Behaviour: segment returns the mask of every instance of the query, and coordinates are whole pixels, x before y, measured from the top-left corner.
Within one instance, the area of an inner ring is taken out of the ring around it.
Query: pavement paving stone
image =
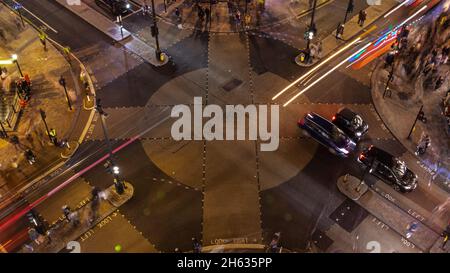
[[[382,196],[372,191],[369,191],[358,200],[357,202],[373,215],[384,222],[397,232],[406,236],[407,228],[408,225],[417,220],[407,213],[398,209],[398,207],[389,202],[384,201]],[[413,235],[410,240],[423,251],[428,251],[440,235],[438,234],[426,226],[419,223],[419,228]]]
[[[247,44],[247,37],[236,34],[227,36],[219,35],[211,35],[209,43],[208,83],[208,104],[251,104],[251,92],[249,83],[250,79],[250,72]],[[237,80],[235,85],[229,87],[232,90],[227,91],[226,85],[235,80]]]
[[[115,47],[107,44],[100,43],[76,50],[75,53],[90,69],[95,78],[96,84],[99,89],[105,86],[142,63],[143,61],[137,58],[122,48]]]
[[[258,162],[260,182],[262,191],[279,186],[297,175],[310,161],[314,156],[319,144],[312,140],[299,137],[297,138],[281,138],[280,141],[279,148],[274,152],[260,152],[258,155]],[[291,151],[302,151],[300,152],[294,152]]]
[[[134,197],[120,208],[121,213],[151,242],[155,245],[156,249],[165,252],[171,252],[177,247],[185,251],[190,250],[192,245],[191,237],[201,238],[202,202],[202,192],[197,190],[180,186],[178,181],[167,175],[152,162],[148,160],[147,154],[142,144],[138,141],[130,145],[125,149],[117,153],[117,164],[121,170],[122,177],[134,186]],[[104,167],[99,165],[83,176],[92,185],[104,188],[112,183],[110,179],[105,179],[105,172]],[[139,160],[128,160],[132,157]]]
[[[112,39],[116,41],[120,41],[127,38],[131,35],[126,29],[123,29],[123,37],[120,28],[120,27],[111,20],[101,15],[89,5],[82,1],[80,1],[80,5],[73,5],[69,4],[67,0],[57,0],[58,3],[68,9],[82,18],[87,22],[110,37]]]
[[[207,87],[208,71],[205,67],[179,76],[173,79],[159,88],[150,99],[147,106],[176,105],[181,104],[188,105],[192,105],[194,102],[194,97],[202,97],[203,101],[206,102],[206,93]]]
[[[85,233],[76,240],[80,243],[80,252],[83,253],[154,253],[159,252],[132,224],[117,210],[103,220],[94,227]],[[64,250],[60,252],[65,252]]]
[[[110,139],[129,139],[137,136],[143,133],[142,137],[170,137],[170,126],[173,121],[169,119],[170,115],[170,107],[165,106],[163,107],[135,107],[113,108],[105,108],[104,110],[108,115],[105,123],[107,128]],[[104,135],[101,122],[98,118],[93,124],[90,132],[88,136],[88,140],[104,140]],[[134,119],[133,126],[130,126],[129,120]],[[111,125],[110,121],[114,121]]]
[[[150,160],[167,175],[174,178],[183,187],[187,187],[201,190],[203,186],[202,174],[203,168],[203,141],[175,141],[171,139],[166,139],[162,140],[158,139],[144,139],[140,141]],[[157,176],[156,179],[160,179]]]
[[[79,103],[77,96],[79,85],[76,75],[80,69],[75,65],[72,70],[68,63],[55,46],[47,42],[47,51],[44,51],[37,34],[36,30],[26,23],[24,28],[19,30],[14,23],[14,14],[2,5],[0,12],[8,40],[0,46],[0,55],[9,56],[13,53],[17,54],[21,69],[24,74],[30,75],[33,87],[32,97],[27,106],[22,113],[15,131],[21,143],[17,149],[12,144],[2,145],[2,155],[9,155],[0,158],[0,164],[3,171],[5,171],[0,179],[9,182],[0,184],[5,184],[11,194],[32,180],[38,177],[41,173],[50,169],[60,163],[60,157],[61,149],[50,145],[38,109],[45,109],[47,116],[46,120],[50,128],[55,128],[59,139],[64,138],[77,139],[82,130],[78,123],[89,119],[84,112],[80,112]],[[69,111],[64,92],[58,81],[61,74],[66,78],[68,93],[75,111]],[[37,159],[35,164],[31,165],[24,161],[23,150],[28,148],[32,149]],[[15,66],[8,67],[11,79],[19,76]],[[3,196],[7,195],[3,186]],[[30,134],[30,138],[26,139],[26,134]],[[13,162],[18,163],[15,168]]]
[[[46,202],[41,204],[36,207],[37,211],[44,217],[51,226],[57,221],[64,220],[64,216],[62,210],[62,206],[67,205],[73,209],[80,207],[90,201],[90,198],[92,187],[82,179],[79,178],[60,191],[58,195],[49,197]]]
[[[206,151],[205,156],[206,160],[204,190],[203,213],[203,244],[208,245],[216,239],[221,239],[244,238],[247,243],[260,243],[262,238],[259,197],[259,180],[256,167],[255,152],[255,142],[249,141],[229,141],[225,142],[214,141],[206,143]],[[222,163],[227,161],[227,165]]]

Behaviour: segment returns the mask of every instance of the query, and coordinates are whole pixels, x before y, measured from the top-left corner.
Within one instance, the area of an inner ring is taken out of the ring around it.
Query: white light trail
[[[296,80],[290,84],[285,88],[273,97],[272,100],[274,100],[296,84],[318,69],[330,60],[340,53],[345,50],[349,47],[358,42],[361,38],[359,37],[353,41],[332,55],[313,68],[309,71]]]
[[[425,6],[424,6],[419,10],[412,15],[406,19],[399,25],[397,26],[400,27],[405,24],[410,20],[416,16],[428,7],[426,4]]]
[[[404,1],[400,4],[390,11],[385,15],[384,14],[384,18],[386,18],[391,14],[397,10],[401,7],[403,6],[411,0],[406,0]]]
[[[285,107],[293,101],[298,97],[316,84],[321,80],[333,72],[345,63],[350,59],[359,53],[366,48],[372,44],[370,43],[368,43],[362,48],[341,62],[339,64],[328,71],[312,83],[297,94],[293,97],[287,102],[282,106]]]

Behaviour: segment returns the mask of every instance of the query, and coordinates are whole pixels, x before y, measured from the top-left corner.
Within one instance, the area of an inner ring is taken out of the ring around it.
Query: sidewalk
[[[66,157],[72,154],[83,140],[90,122],[93,116],[93,109],[87,109],[83,103],[84,92],[82,92],[81,83],[78,75],[86,69],[73,54],[63,55],[63,47],[48,38],[46,41],[47,51],[45,51],[39,39],[37,31],[24,19],[25,26],[23,28],[19,17],[6,6],[1,3],[0,8],[0,21],[5,32],[6,41],[0,45],[0,59],[7,58],[13,54],[17,54],[22,73],[30,76],[32,85],[31,98],[19,117],[15,130],[8,132],[8,137],[16,135],[19,140],[19,145],[14,145],[4,139],[0,139],[0,209],[13,202],[15,197],[40,181],[47,174],[63,165]],[[13,89],[16,85],[11,85],[20,75],[16,64],[6,65],[8,76],[3,79],[0,95],[15,93]],[[56,129],[58,140],[67,139],[71,146],[71,149],[56,147],[50,141],[40,114],[40,109],[45,110],[48,127]],[[36,162],[31,166],[24,157],[24,149],[31,149],[36,157]],[[71,101],[72,110],[69,109],[64,90],[59,81],[61,75],[65,78],[68,95]],[[95,93],[90,83],[91,93]],[[86,79],[90,82],[89,74]]]
[[[48,51],[44,51],[35,30],[26,23],[24,29],[19,25],[13,24],[17,18],[9,9],[0,4],[0,21],[6,37],[5,43],[0,44],[0,58],[7,59],[13,54],[17,54],[21,70],[24,75],[29,75],[32,83],[31,99],[19,115],[16,124],[8,133],[8,137],[18,136],[19,144],[15,145],[4,139],[0,139],[0,199],[5,196],[8,191],[14,191],[26,181],[35,177],[42,171],[57,163],[60,159],[61,149],[49,144],[49,139],[46,133],[40,114],[39,109],[46,111],[48,127],[56,129],[58,139],[67,138],[71,135],[73,124],[77,122],[78,101],[75,89],[76,81],[71,74],[71,69],[66,60],[48,41],[47,44]],[[20,76],[16,64],[3,66],[8,70],[7,76],[2,81],[0,96],[10,96],[15,94],[15,82]],[[67,84],[68,94],[75,110],[69,112],[63,88],[59,85],[58,80],[61,75],[65,77]],[[36,156],[36,164],[30,165],[24,157],[24,149],[31,149]],[[10,105],[4,104],[2,109],[7,109]],[[8,122],[2,123],[6,126]]]
[[[356,15],[352,17],[346,22],[344,32],[342,39],[336,39],[336,28],[334,31],[321,41],[322,45],[322,52],[318,58],[313,58],[312,62],[308,64],[297,62],[299,65],[308,67],[313,65],[320,61],[324,57],[333,52],[333,51],[346,44],[346,42],[356,38],[357,35],[367,31],[368,32],[373,29],[370,25],[393,8],[399,4],[397,0],[383,0],[381,5],[376,5],[370,6],[366,9],[367,17],[362,27],[358,25],[358,12],[360,11],[355,11]],[[311,44],[317,44],[318,42],[313,40]]]
[[[421,79],[413,86],[417,93],[426,94],[421,100],[411,100],[412,92],[407,86],[400,86],[399,77],[393,82],[391,88],[392,95],[383,98],[384,89],[388,76],[388,72],[382,68],[382,63],[379,63],[372,75],[372,99],[376,110],[387,127],[393,134],[412,155],[414,153],[422,135],[423,134],[429,134],[431,139],[431,146],[424,155],[416,159],[428,168],[431,173],[436,169],[436,164],[439,160],[441,164],[439,174],[433,182],[438,185],[444,190],[450,193],[450,185],[449,176],[450,162],[448,150],[449,144],[448,137],[443,130],[445,123],[439,107],[439,101],[443,94],[448,88],[444,86],[440,92],[423,90]],[[406,139],[409,133],[422,104],[423,104],[427,119],[427,125],[418,120],[411,134],[411,139]]]
[[[406,236],[407,226],[413,222],[418,222],[419,226],[418,230],[408,240],[410,241],[420,248],[423,252],[429,252],[431,249],[439,239],[439,234],[423,224],[407,213],[401,210],[391,202],[385,200],[380,194],[376,193],[372,188],[367,191],[360,198],[354,201],[366,209],[370,213],[385,223],[402,236]],[[348,195],[348,191],[340,191],[346,195]],[[352,194],[347,197],[353,198]]]
[[[372,75],[372,100],[379,115],[392,134],[413,154],[422,135],[429,134],[432,143],[424,155],[416,158],[434,177],[434,182],[450,194],[450,140],[447,122],[443,114],[442,100],[450,86],[450,65],[448,61],[444,64],[445,54],[441,54],[445,46],[450,46],[448,39],[449,35],[449,28],[438,19],[442,11],[442,4],[436,7],[434,12],[427,15],[416,25],[410,28],[410,32],[406,40],[406,48],[396,55],[393,81],[389,84],[390,92],[383,100],[383,95],[386,85],[388,72],[380,67],[380,62]],[[418,121],[413,129],[410,141],[407,137],[422,105],[427,122]],[[440,87],[436,88],[437,79],[441,75],[444,80]],[[436,64],[426,74],[427,64]],[[431,51],[436,49],[436,58],[432,57]],[[439,53],[442,58],[438,60]]]
[[[64,0],[55,0],[61,5],[66,8],[109,37],[114,41],[119,43],[129,50],[137,55],[152,65],[158,67],[166,64],[169,60],[169,58],[164,58],[164,61],[157,60],[154,48],[146,44],[123,27],[121,33],[119,25],[105,17],[101,14],[86,4],[82,2],[78,5],[69,5],[68,1]]]
[[[264,9],[254,1],[248,4],[247,9],[247,13],[251,18],[247,25],[246,30],[256,30],[260,28],[269,27],[297,17],[311,11],[312,7],[309,6],[309,0],[299,0],[295,1],[287,0],[283,1],[271,0],[266,0]],[[200,30],[207,26],[198,20],[197,10],[194,6],[195,1],[189,0],[178,1],[167,4],[165,9],[163,0],[155,0],[155,7],[157,15],[165,22],[174,25],[178,24],[174,9],[179,8],[181,13],[183,29]],[[211,24],[208,28],[210,32],[223,33],[243,31],[244,27],[237,29],[233,18],[234,14],[229,12],[227,1],[218,1],[211,5]],[[239,7],[243,23],[244,23],[245,7],[245,1],[230,1],[234,3],[234,7]],[[316,8],[318,8],[333,1],[334,0],[318,0]],[[210,8],[210,4],[206,1],[200,1],[200,5],[203,9]],[[134,0],[143,6],[144,0]]]
[[[96,210],[97,216],[93,222],[91,219],[92,215],[91,202],[91,196],[82,200],[89,200],[82,205],[74,210],[78,212],[80,223],[75,226],[68,222],[63,215],[59,218],[61,219],[48,228],[49,232],[46,236],[42,236],[37,240],[38,242],[33,241],[28,245],[34,248],[32,252],[39,253],[56,253],[67,247],[69,242],[77,240],[81,236],[99,223],[109,215],[115,211],[126,202],[132,198],[134,191],[134,189],[132,185],[126,182],[126,187],[125,191],[122,195],[118,195],[115,191],[114,185],[105,190],[106,199],[100,198],[98,209]],[[22,248],[21,252],[30,252],[27,248]]]

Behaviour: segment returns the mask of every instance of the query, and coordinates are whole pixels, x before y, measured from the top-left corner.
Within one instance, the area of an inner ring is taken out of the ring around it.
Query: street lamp
[[[109,159],[111,163],[112,167],[113,179],[116,191],[119,194],[123,194],[125,186],[123,181],[119,176],[120,170],[119,172],[119,167],[115,164],[114,155],[108,134],[107,128],[106,125],[106,120],[107,113],[105,113],[102,107],[100,98],[97,98],[96,103],[96,110],[99,114],[100,115],[102,130],[103,128],[104,137],[106,141],[109,153]]]
[[[153,25],[151,28],[151,33],[154,38],[155,36],[156,46],[156,50],[155,52],[157,60],[160,62],[162,61],[162,53],[160,49],[158,34],[159,36],[159,32],[157,24],[156,13],[154,0],[152,0],[151,5],[152,3],[152,9]]]
[[[20,67],[18,60],[18,56],[17,54],[13,54],[11,57],[13,62],[16,64],[18,69],[21,76],[22,78],[23,76],[23,74]]]

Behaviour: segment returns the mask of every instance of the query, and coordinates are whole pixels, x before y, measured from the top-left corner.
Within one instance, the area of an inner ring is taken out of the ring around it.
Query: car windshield
[[[345,136],[341,130],[336,127],[333,127],[332,129],[331,136],[334,142],[339,146],[345,146],[348,142],[347,138]]]
[[[406,173],[407,168],[405,162],[397,159],[395,159],[394,162],[393,170],[396,176],[400,177],[404,177]]]

